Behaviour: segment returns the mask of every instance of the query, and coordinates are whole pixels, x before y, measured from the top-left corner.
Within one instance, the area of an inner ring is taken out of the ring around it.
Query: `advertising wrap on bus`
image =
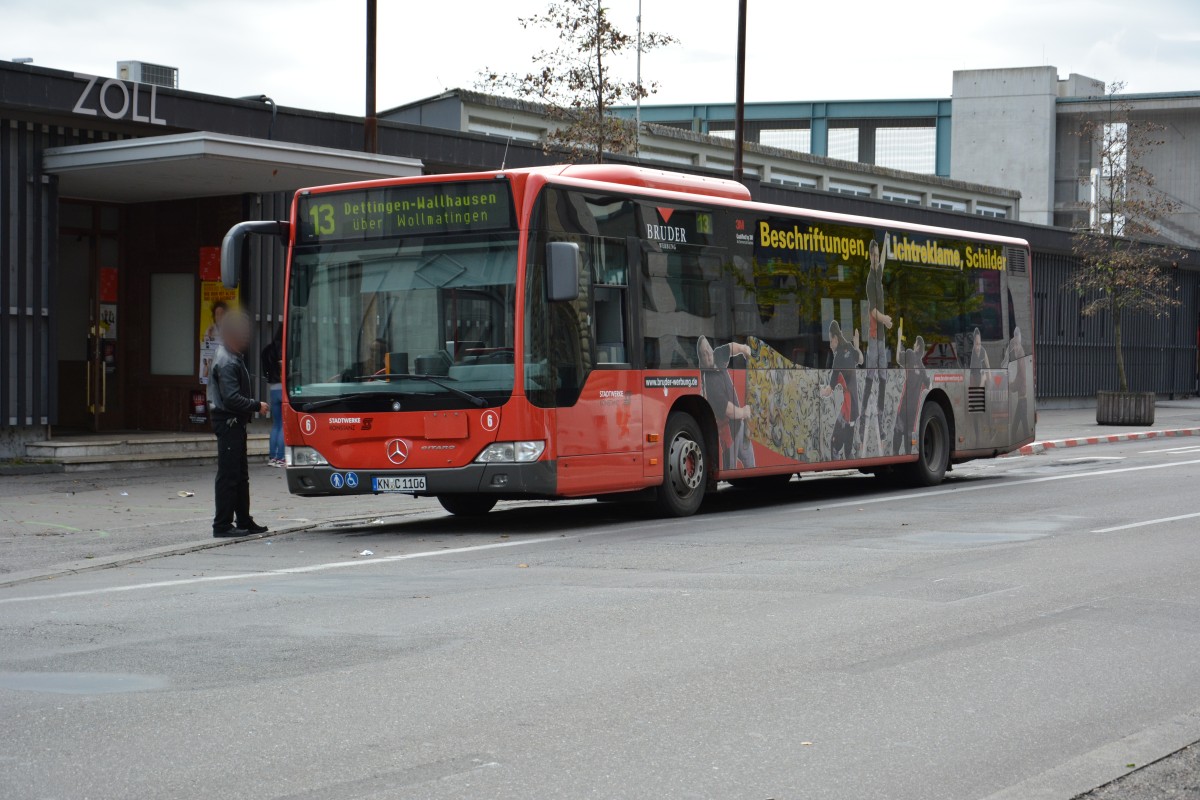
[[[511,186],[506,180],[451,183],[435,183],[302,195],[298,201],[298,244],[307,244],[446,233],[464,233],[503,230],[513,226]]]

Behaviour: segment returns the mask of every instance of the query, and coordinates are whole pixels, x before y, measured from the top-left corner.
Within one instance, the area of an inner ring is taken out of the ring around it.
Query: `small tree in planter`
[[[1097,421],[1101,424],[1152,424],[1154,419],[1154,393],[1130,393],[1122,343],[1122,323],[1136,311],[1162,317],[1179,302],[1174,293],[1176,282],[1170,269],[1187,255],[1178,247],[1153,242],[1162,238],[1158,223],[1176,210],[1178,204],[1155,188],[1155,176],[1143,166],[1144,156],[1161,143],[1162,125],[1133,118],[1131,104],[1119,97],[1123,84],[1112,84],[1107,94],[1107,110],[1101,115],[1084,120],[1078,133],[1085,147],[1097,147],[1098,168],[1083,180],[1090,189],[1088,227],[1075,233],[1072,250],[1080,263],[1070,282],[1084,300],[1082,315],[1089,316],[1108,311],[1112,321],[1119,392],[1097,392]]]

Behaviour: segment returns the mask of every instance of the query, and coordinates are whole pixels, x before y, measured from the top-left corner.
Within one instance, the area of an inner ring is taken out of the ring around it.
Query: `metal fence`
[[[1067,284],[1076,262],[1070,255],[1035,251],[1033,255],[1037,395],[1044,398],[1093,396],[1097,390],[1114,390],[1118,388],[1111,314],[1103,312],[1087,317],[1080,313],[1086,302]],[[1153,391],[1162,395],[1189,395],[1197,392],[1197,326],[1200,316],[1197,300],[1200,293],[1200,273],[1178,270],[1176,296],[1180,304],[1157,316],[1149,312],[1125,313],[1122,323],[1123,350],[1129,387],[1134,391]]]

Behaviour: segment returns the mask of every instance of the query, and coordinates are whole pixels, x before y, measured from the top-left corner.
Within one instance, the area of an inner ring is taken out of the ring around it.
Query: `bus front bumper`
[[[434,496],[444,494],[482,494],[500,497],[553,497],[556,493],[556,465],[554,461],[540,461],[532,463],[508,463],[476,464],[450,469],[406,470],[362,470],[340,469],[329,466],[313,467],[287,467],[286,472],[289,491],[295,495],[315,497],[363,494],[404,494],[416,496]],[[425,488],[413,488],[413,481],[397,481],[391,479],[423,479]]]

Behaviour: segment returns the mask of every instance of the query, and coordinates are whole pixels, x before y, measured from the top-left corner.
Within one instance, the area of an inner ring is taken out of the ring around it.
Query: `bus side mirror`
[[[278,235],[286,246],[290,233],[290,223],[286,221],[247,221],[233,226],[224,237],[221,247],[221,272],[223,285],[228,288],[234,288],[238,286],[243,269],[244,242],[247,234]]]
[[[575,301],[579,296],[579,267],[581,259],[579,244],[564,242],[549,242],[547,246],[546,259],[547,271],[546,288],[548,302]]]

